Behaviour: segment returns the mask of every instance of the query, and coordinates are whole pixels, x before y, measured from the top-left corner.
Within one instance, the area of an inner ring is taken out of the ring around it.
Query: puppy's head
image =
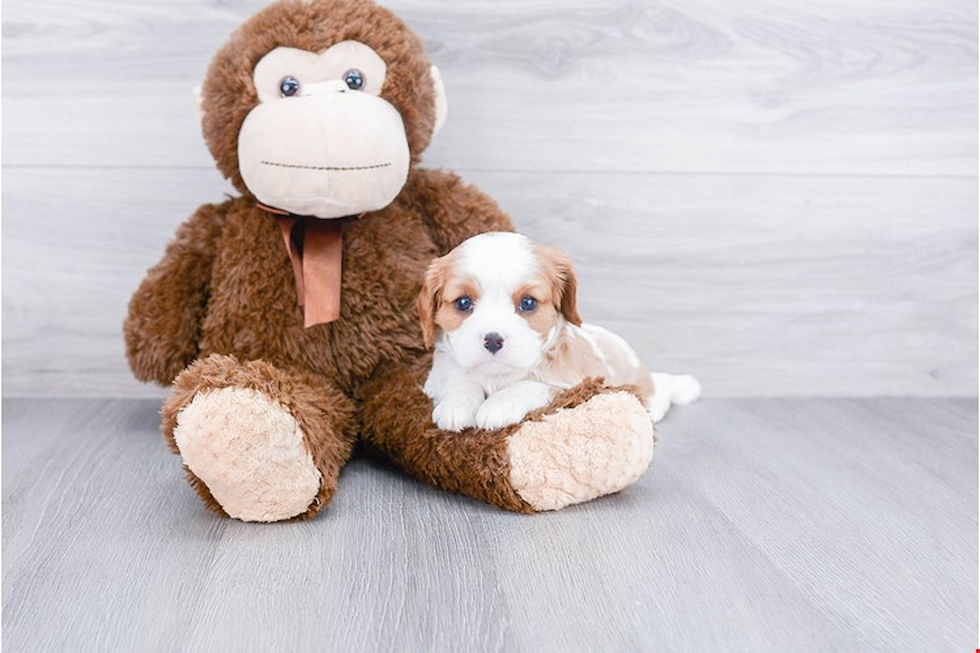
[[[539,362],[544,348],[566,321],[576,325],[581,323],[576,306],[576,279],[574,269],[568,257],[557,249],[546,247],[518,234],[495,232],[471,237],[447,255],[432,262],[426,273],[418,305],[424,340],[428,348],[435,344],[450,353],[458,364],[465,369],[480,368],[488,373],[500,373],[531,368]]]

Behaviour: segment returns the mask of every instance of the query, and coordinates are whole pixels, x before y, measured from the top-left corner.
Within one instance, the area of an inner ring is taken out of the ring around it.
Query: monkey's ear
[[[448,111],[448,102],[440,72],[436,66],[432,65],[430,68],[430,73],[432,78],[435,94],[435,121],[433,129],[433,137],[439,132],[446,119]]]
[[[195,105],[196,115],[199,125],[203,126],[205,111],[203,107],[203,95],[201,86],[195,86],[192,90],[193,96],[195,100]]]

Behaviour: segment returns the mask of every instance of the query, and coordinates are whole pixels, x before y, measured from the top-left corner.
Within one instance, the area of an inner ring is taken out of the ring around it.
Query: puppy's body
[[[622,338],[601,327],[587,324],[575,325],[566,322],[559,331],[553,345],[546,350],[539,365],[529,371],[533,378],[560,389],[570,388],[589,377],[603,377],[609,385],[635,385],[645,398],[654,395],[654,386],[650,372],[640,361],[633,350]]]
[[[660,420],[670,404],[692,402],[700,391],[694,378],[651,374],[623,339],[603,328],[581,323],[576,306],[576,280],[573,267],[565,254],[514,233],[489,233],[473,237],[430,266],[418,303],[426,344],[435,347],[433,368],[423,389],[434,401],[433,419],[440,428],[459,431],[469,427],[497,428],[520,421],[530,411],[548,404],[557,393],[591,377],[603,377],[609,385],[633,385],[640,389],[655,420]]]

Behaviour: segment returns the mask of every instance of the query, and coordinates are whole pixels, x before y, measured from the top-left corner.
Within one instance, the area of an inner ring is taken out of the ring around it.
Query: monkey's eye
[[[472,299],[468,296],[464,295],[455,301],[454,304],[455,307],[458,311],[466,313],[471,311],[473,307]]]
[[[538,303],[536,299],[530,296],[523,296],[520,301],[519,306],[520,311],[525,313],[529,313],[534,311],[537,307]]]
[[[343,74],[343,80],[351,90],[359,90],[363,88],[364,84],[364,78],[362,72],[356,69],[352,69]]]
[[[286,76],[281,79],[279,83],[279,90],[282,97],[292,97],[299,94],[301,87],[299,80],[292,76]]]

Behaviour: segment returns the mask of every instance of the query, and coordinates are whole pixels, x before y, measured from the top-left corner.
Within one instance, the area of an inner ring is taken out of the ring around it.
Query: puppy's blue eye
[[[537,300],[530,296],[525,296],[520,299],[519,307],[522,312],[528,313],[533,312],[537,308],[538,304]]]
[[[457,299],[454,303],[454,305],[457,310],[461,312],[468,312],[472,310],[473,304],[472,299],[468,296],[464,296]]]

